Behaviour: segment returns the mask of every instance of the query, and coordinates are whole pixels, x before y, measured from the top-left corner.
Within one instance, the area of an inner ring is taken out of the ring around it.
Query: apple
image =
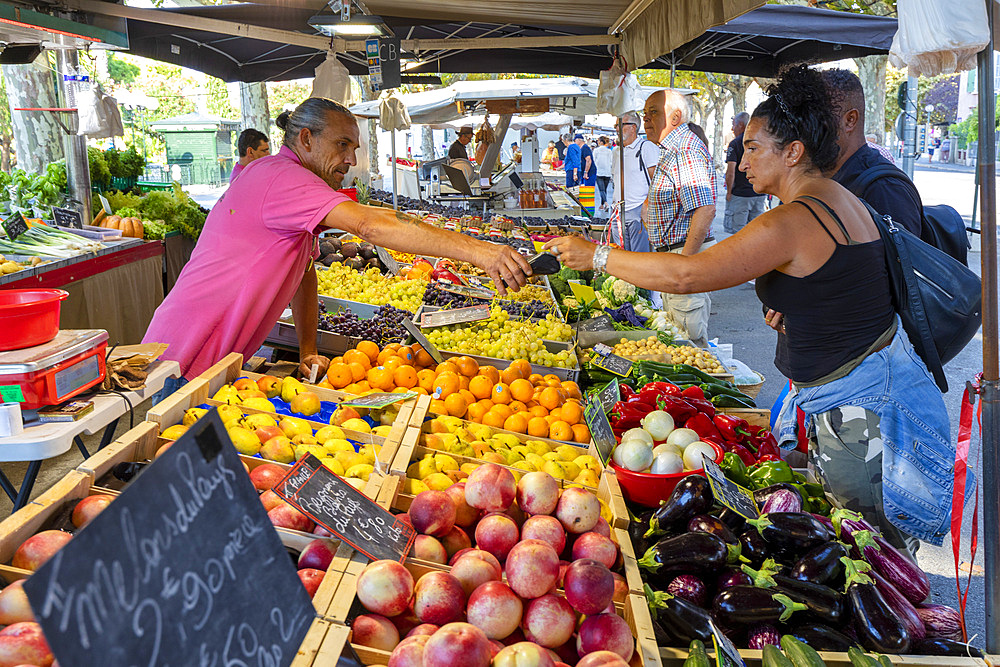
[[[497,511],[501,512],[509,508],[514,500],[516,489],[516,485],[513,475],[509,470],[493,463],[487,463],[473,470],[465,482],[465,490],[466,500],[469,505],[478,509],[491,512]]]
[[[490,553],[501,563],[505,560],[509,552],[519,540],[519,533],[517,525],[510,517],[504,514],[495,513],[485,516],[476,526],[475,535],[477,547]]]
[[[484,632],[470,623],[455,622],[445,625],[428,640],[424,648],[424,665],[438,667],[486,667],[490,665],[492,652],[489,641]]]
[[[277,424],[284,435],[290,439],[298,435],[312,435],[313,432],[311,427],[307,421],[303,419],[295,417],[285,417]]]
[[[461,528],[456,525],[445,535],[439,539],[449,557],[461,551],[471,548],[471,541],[469,535]]]
[[[612,603],[615,588],[614,579],[606,566],[592,559],[582,559],[573,562],[566,569],[564,580],[564,587],[566,598],[575,610],[586,615],[599,614]]]
[[[551,515],[556,509],[560,493],[559,483],[548,473],[537,471],[527,473],[518,481],[516,489],[516,498],[517,504],[527,515]]]
[[[577,662],[576,667],[629,667],[629,663],[616,653],[606,650],[600,650],[588,654],[581,660]]]
[[[24,579],[14,581],[0,592],[0,625],[8,625],[19,622],[35,621],[27,596],[23,590]]]
[[[455,525],[465,528],[470,528],[477,522],[480,517],[480,511],[467,503],[465,495],[465,482],[463,481],[452,485],[443,491],[452,498],[456,508],[456,512]]]
[[[549,653],[542,647],[534,643],[525,641],[514,644],[506,647],[496,655],[492,663],[493,667],[555,667],[555,662]]]
[[[294,448],[289,438],[281,435],[270,438],[265,442],[260,451],[260,455],[264,458],[281,463],[289,464],[295,461]]]
[[[392,652],[388,661],[387,667],[423,667],[424,663],[423,658],[425,647],[431,635],[421,634],[409,637],[400,642]]]
[[[447,553],[445,547],[436,539],[428,535],[419,534],[415,538],[411,552],[411,556],[418,559],[446,565],[447,559]]]
[[[544,541],[550,544],[557,554],[562,554],[566,544],[566,533],[560,521],[554,517],[545,515],[536,515],[528,518],[521,527],[521,540],[536,539]]]
[[[57,530],[46,530],[31,536],[18,547],[13,557],[11,565],[16,568],[33,571],[39,569],[47,560],[64,546],[72,538],[72,534]]]
[[[522,622],[522,626],[527,639],[547,648],[557,648],[569,641],[575,631],[577,616],[574,610],[564,597],[551,593],[530,601],[527,606]]]
[[[54,656],[44,637],[40,625],[35,622],[16,622],[0,630],[0,665],[33,665],[39,667],[51,667],[54,661]]]
[[[466,611],[468,622],[479,628],[491,639],[503,639],[510,635],[520,624],[523,608],[523,602],[508,585],[498,581],[489,581],[477,587],[469,597]]]
[[[609,525],[602,515],[600,516],[592,531],[609,538],[611,537],[611,533]]]
[[[107,507],[113,500],[112,496],[100,495],[93,495],[81,499],[76,505],[73,510],[71,520],[73,524],[76,528],[81,528]]]
[[[290,402],[289,408],[293,413],[309,416],[317,414],[321,411],[321,403],[320,399],[314,392],[308,391],[304,391],[294,396]]]
[[[580,626],[577,638],[577,645],[578,653],[582,656],[601,650],[608,650],[619,655],[626,661],[630,660],[634,651],[635,640],[628,625],[625,620],[615,614],[602,613],[592,616],[588,616]]]
[[[501,581],[500,570],[487,561],[474,557],[463,557],[456,562],[451,570],[451,574],[458,579],[466,596],[470,596],[478,587],[490,581]]]
[[[297,564],[299,569],[311,568],[326,571],[329,567],[335,555],[335,550],[332,544],[328,540],[320,539],[316,539],[309,542],[301,552]]]
[[[612,574],[615,586],[614,590],[613,599],[614,602],[624,602],[629,593],[629,589],[626,578],[621,575],[613,572]]]
[[[510,550],[505,565],[507,582],[520,597],[530,599],[541,597],[556,587],[559,573],[559,556],[549,543],[539,540],[530,539],[521,541]]]
[[[573,545],[572,556],[573,561],[585,558],[589,558],[602,563],[610,569],[614,566],[618,556],[618,548],[612,540],[596,532],[588,532],[578,536]]]
[[[600,505],[596,495],[582,488],[571,487],[565,489],[560,496],[556,510],[556,516],[567,532],[577,534],[588,532],[592,530],[600,517]]]
[[[425,574],[417,581],[414,589],[413,610],[422,623],[431,623],[443,626],[461,618],[465,609],[466,597],[460,581],[453,575],[446,572],[433,571]]]
[[[357,578],[357,597],[367,611],[391,618],[401,614],[408,609],[414,593],[414,583],[412,575],[405,567],[396,561],[382,560],[370,563]]]
[[[299,577],[311,599],[315,595],[326,573],[322,570],[311,568],[304,568],[297,571]]]
[[[273,508],[267,512],[268,517],[274,526],[305,532],[311,532],[314,525],[311,519],[290,505],[286,504],[282,504]]]
[[[400,641],[398,630],[389,619],[381,615],[365,614],[357,617],[352,624],[351,643],[389,652],[393,651]]]
[[[419,493],[413,500],[408,511],[411,522],[415,530],[420,533],[437,537],[441,537],[449,533],[454,525],[456,517],[456,507],[450,495],[442,491],[428,490]]]
[[[268,489],[261,494],[259,498],[266,512],[267,512],[286,503],[272,489]]]
[[[429,636],[434,634],[439,628],[439,626],[432,624],[421,624],[416,626],[407,633],[406,637],[409,637],[417,635],[425,635]]]
[[[256,466],[252,469],[249,475],[250,479],[254,486],[259,491],[265,491],[271,489],[282,479],[286,476],[287,470],[275,464],[267,463]]]
[[[257,379],[257,383],[259,390],[263,392],[268,399],[276,397],[280,394],[281,386],[281,380],[273,376],[266,375]]]

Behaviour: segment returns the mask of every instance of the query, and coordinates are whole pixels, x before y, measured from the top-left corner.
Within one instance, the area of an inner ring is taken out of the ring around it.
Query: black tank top
[[[794,277],[774,270],[755,280],[756,293],[766,307],[783,313],[786,335],[778,335],[775,365],[785,376],[797,382],[808,383],[821,378],[860,356],[891,326],[894,317],[882,239],[860,244],[852,240],[840,218],[823,202],[812,197],[803,197],[822,206],[829,214],[848,240],[847,244],[840,244],[810,205],[798,200],[791,202],[803,205],[837,245],[826,263],[807,277]]]

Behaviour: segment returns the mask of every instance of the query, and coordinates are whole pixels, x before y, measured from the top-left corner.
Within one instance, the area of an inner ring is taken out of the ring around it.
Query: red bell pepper
[[[740,441],[747,433],[746,429],[748,422],[742,418],[734,417],[730,415],[716,414],[712,420],[724,437],[728,440]]]
[[[612,408],[611,413],[611,424],[614,429],[621,428],[625,430],[641,426],[641,419],[655,408],[643,404],[618,401]]]
[[[705,414],[710,420],[716,415],[715,406],[710,402],[708,400],[685,396],[682,395],[681,400],[683,400],[700,413]]]
[[[681,392],[681,396],[685,398],[691,398],[705,400],[706,398],[704,393],[701,388],[695,385],[686,388]]]
[[[681,394],[680,388],[673,384],[668,382],[656,381],[658,382],[649,382],[640,389],[639,395],[651,395],[655,397],[666,395],[677,396]]]
[[[737,455],[746,466],[752,466],[757,460],[751,452],[745,447],[739,444],[731,444],[729,450],[731,452]]]
[[[698,413],[689,418],[685,423],[684,427],[695,431],[703,441],[707,437],[713,438],[720,444],[725,440],[722,436],[710,417],[702,413]]]
[[[658,408],[668,412],[674,420],[676,426],[683,424],[694,415],[698,414],[698,410],[682,398],[666,395],[657,398]]]
[[[758,457],[757,460],[758,463],[764,463],[774,461],[780,461],[782,460],[779,455],[765,454]]]
[[[620,383],[619,388],[620,400],[626,400],[637,394],[632,387],[626,384]]]
[[[780,459],[781,452],[775,437],[769,430],[764,430],[765,435],[761,436],[759,445],[758,446],[758,456],[764,456],[769,455],[778,457]]]

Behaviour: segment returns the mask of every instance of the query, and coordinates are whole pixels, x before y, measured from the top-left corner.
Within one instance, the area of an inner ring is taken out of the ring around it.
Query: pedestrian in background
[[[638,136],[640,119],[636,112],[628,112],[619,119],[623,145],[613,150],[611,167],[614,195],[618,212],[612,214],[609,226],[612,241],[633,252],[650,252],[649,237],[641,219],[644,205],[659,157],[659,146],[654,142]],[[625,183],[621,184],[621,162],[624,154]]]
[[[565,184],[568,188],[578,186],[581,173],[581,153],[582,135],[577,135],[580,136],[580,141],[574,141],[570,142],[566,149],[564,166],[565,174]]]
[[[745,172],[738,170],[744,154],[743,142],[745,129],[750,117],[747,112],[740,112],[733,118],[732,127],[735,137],[730,143],[727,150],[725,183],[726,187],[726,211],[724,225],[725,231],[732,234],[738,232],[751,220],[763,213],[766,195],[757,194],[747,179]]]
[[[609,145],[609,139],[605,136],[601,136],[598,140],[598,147],[593,150],[593,159],[596,166],[596,175],[597,189],[600,194],[601,206],[599,210],[604,211],[611,210],[608,201],[607,188],[611,178],[611,171],[612,151]]]
[[[564,165],[566,151],[569,145],[568,135],[560,135],[558,140],[555,145],[559,167],[560,168]]]
[[[594,162],[592,149],[585,140],[582,134],[575,135],[575,143],[579,146],[580,152],[580,172],[576,183],[580,185],[595,186],[596,182],[596,166]]]
[[[239,158],[232,171],[229,179],[230,185],[247,165],[258,159],[270,155],[269,139],[263,132],[253,128],[248,128],[241,133],[238,139],[238,147]]]

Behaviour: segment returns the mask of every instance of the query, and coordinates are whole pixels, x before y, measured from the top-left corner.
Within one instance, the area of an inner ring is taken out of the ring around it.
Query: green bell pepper
[[[743,461],[734,453],[728,452],[724,454],[720,467],[723,471],[729,480],[748,489],[750,483],[747,474],[747,469]]]
[[[748,470],[748,475],[750,483],[750,488],[754,490],[767,487],[779,483],[791,483],[795,482],[793,470],[786,461],[766,461],[768,462],[758,463],[752,466]]]
[[[803,485],[805,488],[805,490],[809,497],[814,497],[825,498],[825,492],[822,484],[816,483],[806,483]]]
[[[794,483],[799,484],[803,484],[807,483],[806,477],[802,473],[793,470]]]
[[[810,502],[812,513],[818,514],[824,516],[829,516],[833,509],[831,503],[824,497],[810,497]]]

